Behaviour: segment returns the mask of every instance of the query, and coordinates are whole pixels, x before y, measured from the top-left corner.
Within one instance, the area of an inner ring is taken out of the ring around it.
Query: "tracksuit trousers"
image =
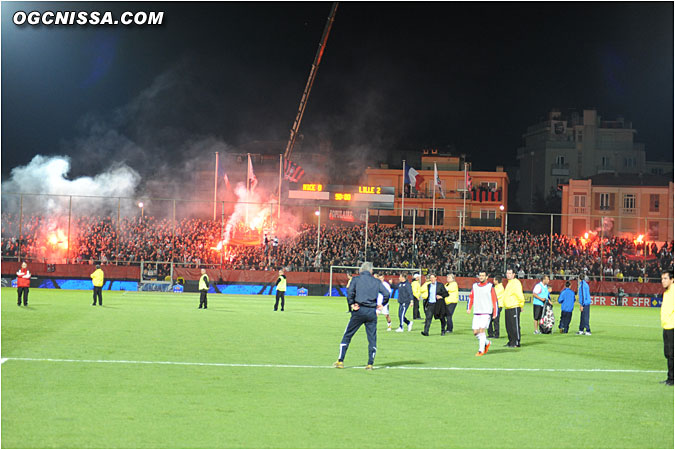
[[[376,352],[377,330],[377,316],[375,307],[369,307],[362,306],[357,310],[351,312],[351,317],[340,344],[339,355],[338,360],[343,362],[351,340],[354,335],[362,325],[365,325],[368,342],[368,364],[373,365]]]
[[[562,333],[568,333],[571,320],[572,316],[572,311],[561,311],[560,323],[559,324],[559,329],[562,330]]]
[[[664,354],[667,360],[668,371],[667,380],[672,383],[673,381],[673,368],[674,346],[673,340],[674,338],[674,329],[663,329],[664,350]]]
[[[402,303],[404,304],[399,304],[399,306],[398,315],[400,324],[400,328],[403,328],[403,324],[405,323],[407,326],[410,322],[405,316],[406,313],[409,307],[410,303]]]
[[[584,331],[584,330],[590,333],[591,332],[590,327],[589,321],[590,319],[590,304],[588,305],[584,305],[583,308],[585,308],[581,312],[580,322],[579,327],[579,331]]]
[[[508,346],[514,346],[519,347],[520,345],[521,334],[520,331],[520,321],[521,307],[516,307],[514,308],[509,308],[504,310],[505,316],[505,321],[508,338]]]

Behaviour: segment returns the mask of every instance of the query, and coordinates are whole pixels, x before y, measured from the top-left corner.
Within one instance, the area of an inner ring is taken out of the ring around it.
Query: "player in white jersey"
[[[390,317],[388,303],[383,306],[382,310],[377,310],[377,314],[384,314],[386,318],[388,326],[387,331],[392,331],[391,319]],[[391,295],[392,289],[388,282],[384,280],[384,274],[378,274],[374,276],[379,279]],[[383,298],[382,294],[378,294],[377,303],[382,305]]]
[[[471,313],[472,305],[474,315],[472,323],[473,333],[479,341],[479,350],[475,356],[483,356],[489,349],[491,342],[486,339],[486,330],[490,322],[490,317],[495,318],[497,313],[497,297],[492,283],[487,282],[487,275],[485,271],[481,271],[478,276],[479,282],[473,284],[467,309],[467,313]]]

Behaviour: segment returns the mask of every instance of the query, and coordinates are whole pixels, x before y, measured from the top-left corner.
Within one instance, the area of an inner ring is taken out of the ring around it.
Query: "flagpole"
[[[435,229],[435,197],[436,175],[435,177],[436,171],[436,164],[434,164],[434,175],[432,197],[433,197],[432,204],[432,229]]]
[[[247,153],[247,167],[246,171],[247,171],[246,177],[247,181],[246,200],[245,219],[246,224],[248,224],[248,207],[250,187],[250,174],[249,172],[252,165],[251,164],[250,153]]]
[[[402,196],[402,202],[401,221],[401,227],[403,230],[404,226],[404,212],[405,192],[405,160],[403,160],[403,169],[402,188],[401,192]]]
[[[279,170],[279,174],[278,195],[278,212],[277,217],[279,223],[280,218],[281,206],[281,200],[282,178],[282,174],[283,156],[284,155],[280,154]],[[278,222],[277,225],[278,227]]]
[[[468,191],[468,184],[466,167],[466,162],[464,162],[464,184],[463,207],[463,211],[462,216],[460,221],[459,240],[459,253],[461,256],[462,249],[462,230],[465,219],[466,211],[466,198]],[[461,269],[461,257],[459,259],[460,267]]]
[[[215,222],[216,218],[217,196],[218,174],[218,171],[219,153],[215,152],[215,161],[214,182],[214,190],[213,211],[213,219]]]

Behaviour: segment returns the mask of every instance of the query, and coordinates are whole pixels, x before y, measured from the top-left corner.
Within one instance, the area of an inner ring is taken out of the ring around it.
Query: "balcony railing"
[[[467,218],[466,223],[467,221],[467,226],[472,226],[493,227],[501,227],[501,218]]]
[[[628,208],[624,207],[622,210],[622,214],[625,215],[636,215],[637,209],[635,208]]]
[[[573,214],[588,214],[588,207],[578,207],[574,206],[570,209],[572,209]]]
[[[554,176],[569,176],[569,165],[568,163],[564,164],[559,164],[555,163],[551,165],[551,175]]]

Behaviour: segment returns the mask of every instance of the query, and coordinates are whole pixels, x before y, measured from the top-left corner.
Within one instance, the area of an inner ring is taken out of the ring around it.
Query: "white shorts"
[[[472,329],[475,330],[480,329],[484,329],[488,328],[490,322],[491,316],[490,314],[476,314],[473,316],[472,325]]]
[[[378,314],[389,315],[389,311],[388,304],[387,305],[383,305],[382,310],[376,310],[377,315]]]

